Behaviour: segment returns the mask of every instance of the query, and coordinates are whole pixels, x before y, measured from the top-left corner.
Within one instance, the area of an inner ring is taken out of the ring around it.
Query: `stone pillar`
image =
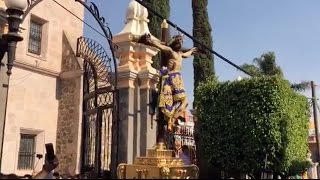
[[[138,145],[136,141],[137,137],[135,136],[137,129],[136,130],[137,122],[137,114],[135,110],[136,104],[136,91],[135,87],[136,83],[137,71],[130,69],[126,69],[128,70],[118,71],[119,107],[119,118],[118,123],[120,132],[117,134],[119,135],[118,140],[118,163],[132,163],[134,159],[134,156],[136,153],[135,147]]]
[[[138,43],[132,42],[133,38],[138,37],[146,33],[150,33],[148,26],[148,11],[134,0],[132,0],[129,4],[127,11],[126,23],[122,31],[113,37],[113,41],[118,47],[115,55],[119,58],[118,73],[119,106],[119,117],[118,148],[117,156],[118,158],[118,164],[123,163],[132,164],[135,157],[147,154],[145,149],[149,148],[155,144],[156,140],[155,128],[151,129],[151,117],[149,114],[149,90],[154,87],[157,81],[156,70],[151,67],[152,57],[156,55],[158,51],[156,48],[151,47]]]
[[[56,147],[56,154],[59,160],[59,165],[58,170],[60,174],[65,174],[74,175],[80,172],[80,155],[81,141],[82,119],[83,78],[82,64],[83,64],[82,60],[74,56],[76,42],[71,40],[67,35],[68,34],[63,34],[62,42],[65,50],[63,51],[61,65],[61,71],[62,71],[59,75],[57,83],[57,89],[59,90],[57,93],[57,98],[59,101],[58,111],[58,115]]]
[[[138,75],[140,84],[140,107],[141,117],[140,122],[141,120],[140,139],[140,156],[146,156],[146,151],[156,144],[157,125],[155,121],[155,117],[150,114],[151,90],[155,89],[158,82],[159,78],[157,71],[151,66],[152,62],[152,57],[158,53],[158,50],[154,48],[143,45],[140,45],[139,54],[140,64],[140,70]]]

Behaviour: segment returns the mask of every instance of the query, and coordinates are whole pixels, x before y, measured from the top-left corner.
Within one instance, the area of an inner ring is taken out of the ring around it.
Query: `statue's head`
[[[176,35],[172,37],[168,45],[175,51],[177,51],[181,50],[183,43],[183,36],[181,35]]]

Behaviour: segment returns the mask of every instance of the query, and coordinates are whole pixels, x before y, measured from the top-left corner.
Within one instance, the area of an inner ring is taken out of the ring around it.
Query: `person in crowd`
[[[41,171],[36,175],[35,175],[34,179],[45,179],[59,164],[59,162],[56,156],[52,162],[46,160],[44,165]]]
[[[52,170],[53,171],[59,164],[59,162],[56,156],[54,160],[55,161],[49,162],[50,161],[45,161],[45,163],[41,171],[32,178],[32,176],[30,175],[26,175],[22,177],[20,177],[15,174],[8,174],[8,175],[0,173],[0,179],[46,179],[46,178]]]

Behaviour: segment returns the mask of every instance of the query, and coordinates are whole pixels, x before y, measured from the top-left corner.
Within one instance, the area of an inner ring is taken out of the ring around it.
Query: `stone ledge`
[[[22,69],[28,70],[34,72],[45,75],[52,77],[57,77],[59,76],[59,72],[50,70],[51,69],[42,68],[35,65],[34,65],[24,62],[16,60],[14,63],[14,67],[18,67]]]
[[[59,75],[60,78],[63,79],[78,77],[80,77],[83,73],[85,71],[81,70],[73,70],[75,71],[71,71],[61,72]]]

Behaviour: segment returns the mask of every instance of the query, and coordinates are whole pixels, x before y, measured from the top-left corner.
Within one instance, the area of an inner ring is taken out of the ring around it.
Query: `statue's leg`
[[[188,98],[186,97],[182,99],[181,98],[181,102],[180,104],[175,112],[174,116],[172,116],[176,119],[180,117],[180,116],[183,117],[184,117],[184,114],[187,108],[188,104]]]
[[[169,132],[172,132],[173,130],[174,124],[176,120],[173,116],[169,121],[168,119],[168,126],[167,127]]]
[[[179,103],[179,104],[172,117],[168,122],[168,128],[169,132],[171,132],[175,126],[175,125],[177,122],[179,117],[184,117],[185,110],[186,110],[188,105],[188,101],[187,97],[183,98],[180,100],[182,101],[176,102]]]

